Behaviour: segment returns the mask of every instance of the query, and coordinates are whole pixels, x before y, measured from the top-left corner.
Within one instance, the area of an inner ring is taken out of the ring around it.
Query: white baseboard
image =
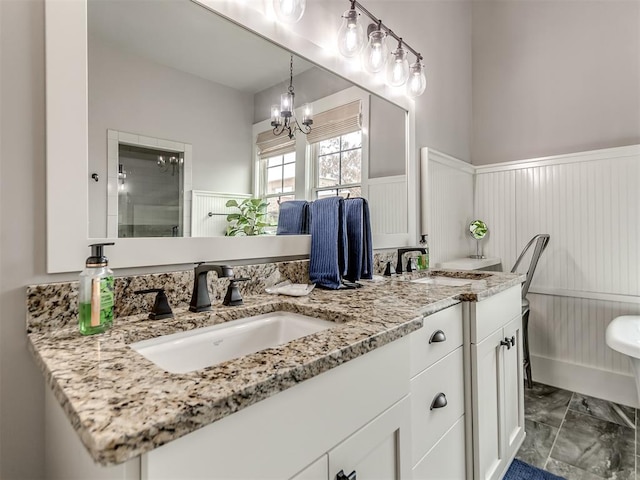
[[[544,357],[531,355],[532,373],[534,381],[621,404],[636,408],[640,407],[634,376],[607,371]]]

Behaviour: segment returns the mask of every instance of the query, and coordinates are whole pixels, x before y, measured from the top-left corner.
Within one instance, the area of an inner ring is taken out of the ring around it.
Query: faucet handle
[[[247,281],[252,279],[245,277],[241,277],[239,278],[231,278],[225,297],[223,301],[223,305],[228,306],[236,306],[243,305],[243,300],[240,292],[238,286],[238,282]]]
[[[135,294],[141,294],[156,293],[154,305],[148,317],[149,319],[154,320],[169,318],[173,318],[173,313],[170,306],[164,288],[153,288],[151,289],[147,289],[134,291]]]
[[[391,262],[387,262],[385,270],[383,275],[386,276],[390,276],[396,273],[396,271],[394,267]]]

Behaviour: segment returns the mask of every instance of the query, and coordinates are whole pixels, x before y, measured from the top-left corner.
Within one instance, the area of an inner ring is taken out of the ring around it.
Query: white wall
[[[473,130],[472,162],[478,165],[640,143],[640,2],[633,0],[565,0],[543,1],[480,0],[473,2]]]
[[[44,402],[43,377],[26,348],[25,319],[25,285],[75,279],[75,275],[45,275],[45,206],[44,17],[43,0],[1,0],[0,5],[0,90],[1,94],[0,157],[0,478],[13,480],[42,478],[44,473],[43,458],[43,420]],[[418,146],[431,145],[460,158],[469,160],[470,104],[470,2],[439,1],[419,3],[389,0],[385,3],[372,2],[369,6],[392,24],[423,51],[429,71],[429,90],[416,104]],[[151,268],[117,272],[121,274],[163,270]],[[316,21],[317,29],[326,30],[330,21]],[[339,13],[348,7],[342,2],[336,3]],[[332,21],[339,23],[339,16],[332,16]],[[309,15],[315,9],[311,4]]]
[[[392,0],[388,1],[373,0],[365,3],[366,7],[423,55],[427,78],[427,90],[415,102],[416,126],[416,148],[427,146],[467,162],[471,162],[472,92],[471,57],[471,1],[451,1],[445,0],[423,1]],[[349,6],[340,1],[344,11]],[[410,54],[410,62],[415,61]],[[420,156],[416,150],[416,160]]]
[[[407,115],[405,111],[389,102],[371,94],[370,99],[369,132],[369,178],[379,178],[406,174],[406,131]]]
[[[252,148],[253,96],[119,50],[92,37],[89,46],[89,145],[90,173],[97,172],[104,181],[89,183],[90,221],[90,238],[106,237],[107,167],[107,151],[106,147],[107,129],[111,129],[193,145],[193,189],[219,192],[252,193]],[[104,215],[104,222],[95,220]]]
[[[42,377],[26,347],[25,322],[25,286],[30,283],[55,280],[44,274],[45,230],[45,204],[44,41],[44,12],[42,2],[0,1],[0,103],[0,163],[0,268],[0,477],[4,479],[30,479],[41,478],[43,473],[43,419],[44,409]]]

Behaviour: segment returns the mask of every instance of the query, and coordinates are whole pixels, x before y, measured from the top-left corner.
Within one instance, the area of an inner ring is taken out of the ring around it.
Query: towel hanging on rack
[[[302,200],[291,200],[280,203],[277,231],[276,235],[297,235],[309,233],[309,202]]]
[[[344,212],[344,199],[340,197],[327,197],[313,202],[310,208],[312,221],[310,226],[311,240],[311,248],[309,268],[310,281],[321,287],[332,289],[337,289],[341,287],[341,279],[345,272],[347,260],[346,255],[347,251],[346,220]]]
[[[351,282],[355,282],[361,278],[368,279],[372,279],[372,270],[373,260],[371,231],[369,210],[367,201],[362,198],[350,198],[345,201],[345,213],[347,228],[348,258],[347,263],[347,271],[345,278]]]

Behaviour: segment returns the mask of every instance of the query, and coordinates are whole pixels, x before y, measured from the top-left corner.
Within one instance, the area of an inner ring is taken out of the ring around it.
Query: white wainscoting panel
[[[551,233],[551,240],[534,278],[533,285],[563,289],[624,295],[640,295],[640,168],[640,156],[566,164],[544,165],[516,171],[517,243],[519,249],[537,233]]]
[[[501,171],[490,174],[480,175],[476,173],[475,190],[475,202],[474,206],[475,218],[482,220],[487,224],[489,231],[488,235],[480,242],[480,250],[485,256],[502,258],[503,269],[509,271],[518,256],[515,225],[516,219],[516,198],[515,171]]]
[[[422,231],[429,233],[430,264],[436,266],[442,262],[458,258],[466,257],[475,252],[475,243],[468,233],[468,225],[473,219],[473,196],[474,166],[430,148],[421,148],[421,170],[423,174],[426,168],[427,175],[421,175],[421,195]]]
[[[538,265],[530,291],[531,311],[529,330],[531,351],[540,368],[582,372],[570,381],[571,385],[557,385],[604,398],[622,401],[619,394],[614,395],[605,384],[597,381],[605,371],[619,376],[615,378],[631,381],[628,358],[608,348],[604,340],[607,324],[618,315],[640,313],[640,164],[640,146],[630,146],[480,167],[476,169],[475,211],[477,216],[487,222],[491,233],[486,243],[485,254],[500,256],[507,271],[529,239],[538,233],[550,233],[551,240]],[[552,382],[562,377],[548,371],[536,371],[534,362],[533,377]],[[638,400],[633,398],[625,403],[636,405]],[[528,270],[526,262],[522,271]],[[584,372],[594,372],[591,377]]]
[[[605,341],[605,334],[608,324],[619,315],[640,314],[640,305],[635,304],[550,295],[529,294],[531,309],[529,324],[529,334],[532,354],[567,362],[592,366],[612,372],[631,374],[629,358],[609,348]]]
[[[373,244],[378,248],[382,248],[403,245],[408,241],[409,233],[408,225],[407,182],[405,175],[368,179],[368,193],[367,198],[370,210]]]
[[[235,199],[239,201],[246,198],[251,198],[251,195],[247,194],[220,193],[205,191],[198,191],[194,190],[192,193],[192,221],[191,228],[193,237],[201,237],[224,236],[228,223],[225,217],[230,213],[237,213],[238,209],[231,207],[226,207],[226,202],[231,199]]]

